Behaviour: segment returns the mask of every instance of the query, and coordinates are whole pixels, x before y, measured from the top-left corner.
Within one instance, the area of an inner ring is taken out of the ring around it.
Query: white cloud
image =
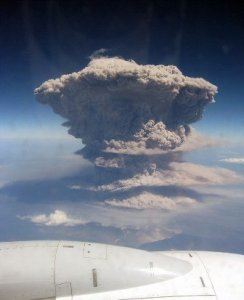
[[[50,215],[44,214],[35,215],[31,216],[27,216],[19,217],[20,219],[25,220],[29,220],[33,223],[40,225],[51,226],[59,226],[61,225],[66,226],[70,226],[83,225],[88,223],[82,219],[73,217],[72,216],[68,216],[66,212],[59,210],[55,210],[54,212],[49,214]]]
[[[147,192],[142,193],[142,194],[122,200],[113,199],[111,200],[106,200],[105,203],[112,206],[127,208],[142,209],[157,209],[157,208],[165,210],[174,210],[182,208],[191,206],[197,204],[197,201],[191,198],[187,197],[173,197],[171,198],[159,195],[152,194]]]
[[[219,160],[225,162],[229,163],[240,164],[244,164],[244,158],[227,158]]]
[[[73,186],[68,186],[68,188],[75,190],[80,190],[82,187],[79,185],[71,185]]]

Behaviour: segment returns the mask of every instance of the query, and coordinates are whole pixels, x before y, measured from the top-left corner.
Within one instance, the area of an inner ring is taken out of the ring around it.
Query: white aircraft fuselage
[[[0,300],[129,300],[143,299],[158,300],[244,300],[244,255],[213,252],[183,251],[151,252],[116,246],[82,242],[56,241],[31,241],[29,242],[16,242],[0,243]]]

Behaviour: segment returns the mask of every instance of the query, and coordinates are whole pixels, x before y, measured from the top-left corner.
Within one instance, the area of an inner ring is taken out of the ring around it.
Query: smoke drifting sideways
[[[142,172],[153,172],[159,168],[164,168],[164,162],[170,159],[162,159],[162,154],[166,157],[173,154],[187,139],[191,131],[190,124],[199,120],[202,116],[205,105],[214,102],[214,96],[217,92],[217,87],[201,78],[191,78],[183,75],[176,66],[152,65],[140,65],[133,61],[115,57],[93,57],[87,67],[80,71],[53,79],[48,80],[35,90],[35,94],[38,101],[44,104],[49,104],[56,113],[68,120],[63,125],[69,127],[69,133],[75,137],[80,138],[85,146],[80,152],[83,156],[93,162],[98,169],[123,170],[123,174],[131,175]]]

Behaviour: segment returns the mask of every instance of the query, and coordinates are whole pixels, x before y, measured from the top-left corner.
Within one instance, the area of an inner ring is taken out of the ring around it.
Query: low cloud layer
[[[17,216],[19,220],[34,224],[38,231],[41,227],[41,232],[69,232],[69,240],[71,236],[76,239],[79,238],[85,234],[85,239],[94,239],[101,242],[105,242],[106,238],[111,243],[129,245],[133,246],[156,241],[171,237],[182,232],[178,229],[172,229],[166,226],[168,219],[166,215],[163,217],[159,218],[160,214],[156,207],[153,211],[157,213],[156,219],[150,221],[150,215],[147,210],[143,211],[141,216],[138,216],[134,211],[128,210],[124,211],[115,206],[92,206],[88,207],[82,206],[83,215],[85,214],[88,219],[84,220],[84,216],[77,216],[74,210],[78,210],[77,208],[68,213],[63,209],[56,209],[50,213],[36,214],[25,216]],[[117,237],[111,242],[111,237]]]

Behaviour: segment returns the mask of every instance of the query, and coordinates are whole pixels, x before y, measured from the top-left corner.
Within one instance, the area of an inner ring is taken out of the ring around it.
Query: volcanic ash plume
[[[140,65],[134,62],[115,57],[113,58],[102,57],[92,59],[87,67],[78,72],[62,76],[57,79],[48,80],[35,90],[35,95],[40,102],[51,106],[55,112],[67,119],[65,126],[69,127],[69,133],[77,138],[81,138],[85,146],[81,152],[84,156],[89,159],[98,167],[113,168],[127,168],[136,157],[141,157],[134,165],[135,169],[143,161],[145,166],[145,156],[150,157],[156,154],[170,152],[184,143],[190,131],[189,124],[195,122],[201,118],[205,106],[214,101],[213,98],[217,91],[217,87],[201,78],[191,78],[183,75],[177,67],[160,65]],[[150,159],[149,168],[158,167]]]

